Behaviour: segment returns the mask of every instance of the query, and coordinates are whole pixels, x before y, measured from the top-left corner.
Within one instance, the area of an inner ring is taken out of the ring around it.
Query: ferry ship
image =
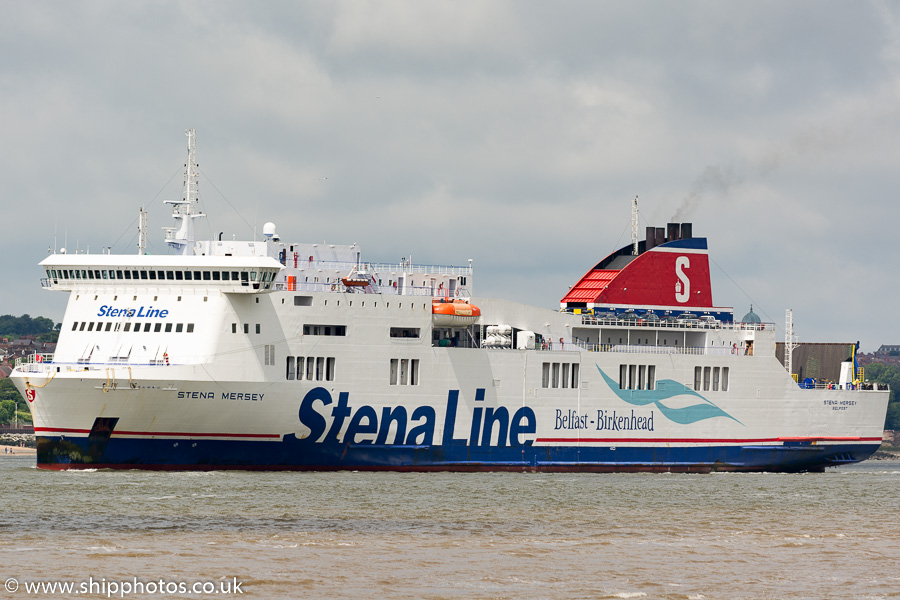
[[[199,182],[194,130],[189,130],[183,195],[171,202],[175,226],[165,230],[169,255],[52,253],[42,263],[44,288],[70,294],[55,354],[36,354],[20,362],[11,375],[33,413],[40,469],[73,468],[456,471],[676,471],[814,471],[864,460],[880,446],[889,393],[885,385],[867,384],[850,356],[835,384],[797,383],[776,357],[776,327],[751,314],[737,321],[733,309],[713,305],[707,239],[694,236],[690,222],[647,228],[645,240],[638,240],[635,200],[631,243],[596,263],[565,293],[558,308],[540,308],[515,301],[477,296],[472,260],[456,260],[455,266],[371,262],[356,245],[282,241],[271,222],[257,240],[195,240]]]

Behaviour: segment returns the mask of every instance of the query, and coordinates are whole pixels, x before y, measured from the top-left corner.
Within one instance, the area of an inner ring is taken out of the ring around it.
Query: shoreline
[[[0,443],[0,459],[4,458],[4,457],[36,455],[36,449],[27,447],[6,445]],[[7,453],[7,449],[12,449],[11,453]]]

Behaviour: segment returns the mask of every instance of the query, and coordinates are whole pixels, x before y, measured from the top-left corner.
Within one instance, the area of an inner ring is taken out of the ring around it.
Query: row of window
[[[54,280],[117,280],[162,280],[185,281],[240,281],[243,285],[258,281],[266,283],[274,280],[276,272],[268,271],[219,271],[201,270],[191,271],[160,270],[66,269],[47,269],[47,276]]]
[[[704,367],[696,366],[694,372],[694,391],[700,391],[702,386],[702,391],[720,391],[727,391],[729,384],[729,367]]]
[[[390,327],[390,337],[395,338],[420,338],[420,328],[398,327]]]
[[[194,332],[194,323],[173,323],[169,322],[165,323],[157,322],[153,323],[149,322],[119,322],[73,322],[72,331],[112,331],[117,332],[121,331],[126,332],[173,332],[178,333],[185,332],[190,333]]]
[[[395,358],[390,360],[390,385],[419,385],[419,359],[399,359]]]
[[[327,325],[305,324],[303,327],[303,335],[313,335],[336,336],[346,336],[346,325]]]
[[[621,364],[619,371],[619,389],[642,390],[652,390],[656,389],[655,365],[631,365]]]
[[[650,345],[649,338],[643,338],[643,342],[640,337],[636,338],[630,338],[627,342],[633,345]],[[667,338],[664,338],[660,344],[658,339],[656,340],[655,345],[663,345],[663,346],[668,345]],[[620,345],[626,343],[624,337],[620,337],[618,342]],[[680,341],[676,338],[673,338],[674,346],[678,346]],[[613,343],[611,337],[608,337],[608,344],[612,345]]]
[[[243,323],[243,334],[250,334],[250,323]],[[232,333],[235,334],[238,332],[238,323],[232,323]],[[258,322],[255,326],[255,334],[261,334],[261,326]]]
[[[327,381],[334,381],[335,375],[335,357],[298,357],[288,356],[286,359],[286,380]],[[274,363],[274,346],[272,351],[273,365]]]
[[[579,364],[575,363],[544,362],[542,365],[542,388],[578,388],[579,372]]]
[[[411,310],[416,310],[416,302],[406,302]],[[358,302],[358,306],[362,307],[366,307],[366,301],[364,300]],[[430,303],[422,303],[422,309],[427,309],[430,307]],[[396,302],[396,308],[403,308],[403,302]],[[370,304],[370,306],[377,308],[379,301],[375,301]],[[385,308],[390,308],[391,301],[384,302]],[[346,302],[348,306],[352,307],[354,301],[352,300]],[[334,305],[339,306],[341,305],[341,300],[336,300]],[[328,299],[324,299],[323,303],[326,307],[328,304]]]

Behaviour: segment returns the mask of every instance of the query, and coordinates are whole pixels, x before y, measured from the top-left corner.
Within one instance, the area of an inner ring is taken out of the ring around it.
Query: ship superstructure
[[[475,295],[472,261],[447,266],[421,265],[405,258],[393,263],[369,262],[358,245],[283,242],[271,222],[264,227],[262,239],[247,241],[195,240],[193,223],[199,217],[194,136],[190,131],[183,200],[172,203],[176,226],[165,233],[173,255],[50,254],[42,263],[44,287],[70,294],[55,355],[37,354],[17,367],[12,377],[29,402],[38,439],[38,466],[46,468],[495,470],[609,471],[814,470],[864,459],[879,447],[889,391],[865,382],[852,364],[833,385],[798,385],[775,358],[775,324],[735,321],[732,309],[713,305],[706,238],[696,238],[688,222],[647,229],[647,238],[613,253],[588,271],[553,310]]]

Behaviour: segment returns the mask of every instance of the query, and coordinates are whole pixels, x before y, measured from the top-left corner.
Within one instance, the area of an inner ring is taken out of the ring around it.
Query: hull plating
[[[822,471],[825,467],[862,461],[878,450],[878,443],[767,445],[742,445],[615,447],[536,446],[530,443],[517,447],[473,447],[465,444],[423,446],[324,444],[314,444],[288,436],[277,442],[218,440],[124,439],[98,440],[84,437],[39,436],[37,441],[39,469],[71,469],[100,468],[170,470],[370,470],[415,471],[678,472],[748,471]]]

